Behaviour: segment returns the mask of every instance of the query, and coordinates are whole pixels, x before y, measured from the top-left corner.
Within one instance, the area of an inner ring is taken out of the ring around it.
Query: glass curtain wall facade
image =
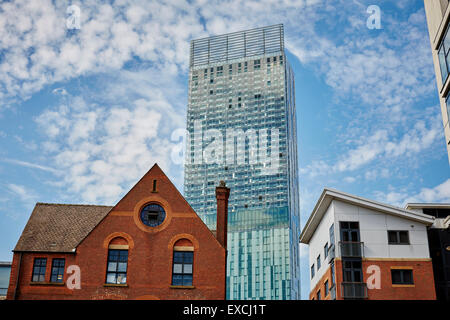
[[[300,299],[300,280],[298,241],[299,233],[299,205],[298,172],[294,76],[285,55],[283,24],[191,41],[187,122],[187,140],[184,191],[186,199],[211,230],[216,228],[216,211],[215,188],[223,179],[231,190],[229,201],[228,227],[227,299]]]

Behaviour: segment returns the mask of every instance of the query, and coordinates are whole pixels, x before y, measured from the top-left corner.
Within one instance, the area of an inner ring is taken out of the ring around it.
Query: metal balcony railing
[[[367,284],[363,282],[342,282],[341,285],[341,292],[342,298],[347,299],[364,299],[368,298],[367,289]]]
[[[339,244],[341,257],[363,257],[364,255],[364,243],[362,242],[356,242],[340,241]]]

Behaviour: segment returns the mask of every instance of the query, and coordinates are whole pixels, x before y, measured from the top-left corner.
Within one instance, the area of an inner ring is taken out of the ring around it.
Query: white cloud
[[[90,104],[85,101],[83,97],[70,97],[67,104],[46,110],[36,118],[36,122],[48,138],[42,143],[47,157],[61,173],[61,178],[67,188],[68,194],[78,195],[81,201],[91,203],[102,203],[113,204],[156,162],[169,174],[171,170],[170,150],[174,144],[169,139],[168,135],[180,122],[179,115],[171,113],[172,107],[161,92],[153,88],[154,99],[137,99],[126,104],[112,104],[108,106],[101,106],[94,103]]]
[[[450,179],[448,179],[443,182],[433,187],[428,187],[420,188],[419,192],[415,191],[411,191],[411,188],[404,188],[387,192],[378,191],[374,193],[375,198],[380,201],[383,202],[401,207],[403,207],[408,203],[450,203]]]
[[[350,177],[345,177],[343,180],[348,183],[353,183],[357,180],[356,179],[355,177],[348,176]]]
[[[396,131],[391,133],[386,129],[381,129],[376,131],[367,138],[362,137],[352,143],[333,164],[320,160],[314,162],[299,170],[301,174],[313,177],[335,173],[350,172],[363,168],[367,168],[368,164],[385,162],[389,165],[394,161],[405,161],[409,159],[417,159],[418,154],[422,154],[421,159],[427,159],[425,151],[435,148],[442,148],[443,134],[441,124],[441,116],[434,113],[428,115],[429,112],[425,111],[420,120],[416,120],[414,125],[402,133],[401,137],[396,137]],[[370,168],[365,173],[366,180],[374,180],[379,176],[383,178],[389,177],[389,168],[376,169]]]
[[[0,161],[6,162],[9,163],[16,165],[32,168],[41,170],[52,173],[56,174],[59,173],[58,171],[50,167],[44,165],[40,165],[35,163],[31,163],[26,161],[20,161],[22,160],[3,158],[5,159],[0,159]]]
[[[20,199],[20,201],[27,206],[29,206],[33,205],[36,201],[36,194],[32,191],[27,189],[25,186],[11,183],[6,185],[7,188],[9,192],[13,194]]]

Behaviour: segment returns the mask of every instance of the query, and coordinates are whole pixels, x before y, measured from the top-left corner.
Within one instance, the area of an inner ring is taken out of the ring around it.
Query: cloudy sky
[[[114,205],[156,161],[182,192],[183,166],[172,160],[171,151],[180,143],[170,137],[174,131],[185,126],[189,52],[189,43],[191,39],[280,23],[284,24],[288,57],[295,71],[302,225],[306,220],[325,186],[399,206],[411,201],[450,202],[450,175],[433,65],[422,0],[377,1],[373,0],[318,0],[140,1],[136,0],[84,1],[17,0],[0,2],[0,236],[0,260],[11,260],[13,248],[36,202],[86,203]],[[381,29],[368,29],[369,5],[377,5],[381,10]],[[304,299],[309,291],[308,258],[303,252],[302,271]]]

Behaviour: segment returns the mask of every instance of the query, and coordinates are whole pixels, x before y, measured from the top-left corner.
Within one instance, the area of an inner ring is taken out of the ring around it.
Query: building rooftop
[[[305,226],[302,230],[300,237],[300,242],[308,244],[311,238],[327,210],[331,202],[336,199],[337,200],[384,213],[422,223],[428,225],[432,225],[435,219],[434,217],[416,211],[412,211],[393,206],[376,201],[364,198],[333,189],[325,188],[322,193],[313,210]]]
[[[14,250],[16,252],[73,252],[77,246],[109,212],[113,207],[109,206],[89,205],[59,204],[37,203],[30,217]]]
[[[284,30],[282,24],[269,26],[241,31],[220,35],[192,40],[190,52],[190,66],[193,67],[203,66],[220,62],[224,63],[229,61],[283,51],[284,49]]]

